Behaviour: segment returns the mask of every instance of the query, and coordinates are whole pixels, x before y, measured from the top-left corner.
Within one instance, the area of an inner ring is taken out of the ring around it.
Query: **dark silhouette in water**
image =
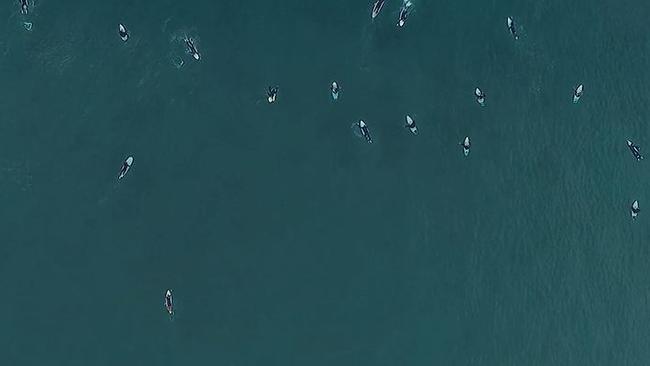
[[[371,18],[374,19],[380,12],[383,7],[385,0],[378,0],[374,3],[371,15]]]
[[[118,180],[122,179],[127,173],[132,165],[134,160],[133,157],[129,156],[123,163],[121,167],[120,172],[118,176]]]
[[[518,40],[518,36],[516,30],[516,26],[514,20],[510,17],[508,17],[507,20],[508,28],[513,36],[515,40]]]
[[[640,211],[639,204],[637,200],[635,200],[632,204],[630,208],[632,218],[635,219]]]
[[[464,155],[467,156],[468,156],[470,152],[471,144],[469,136],[466,136],[463,141],[459,143],[463,148]]]
[[[124,25],[123,24],[119,24],[118,29],[118,33],[120,37],[123,41],[127,41],[129,36],[128,32]]]
[[[361,119],[358,123],[358,127],[361,133],[365,138],[368,143],[372,143],[373,142],[368,128],[364,121],[362,120]]]
[[[276,101],[277,95],[277,94],[279,90],[278,86],[269,86],[267,93],[268,98],[267,99],[269,103],[272,103]]]
[[[634,144],[629,140],[627,140],[627,145],[634,157],[639,161],[643,159],[643,157],[640,152],[640,147]]]
[[[28,14],[29,10],[29,5],[28,0],[21,0],[21,12],[26,15]]]
[[[172,315],[173,316],[174,311],[173,306],[173,299],[172,290],[168,289],[165,294],[164,300],[164,304],[167,311],[171,318]]]
[[[402,27],[404,26],[406,21],[409,14],[409,5],[406,5],[405,3],[405,5],[401,7],[398,19],[398,24],[397,22],[398,27]],[[409,4],[411,3],[406,3]]]
[[[199,60],[200,59],[200,55],[194,44],[194,42],[192,38],[186,38],[185,41],[186,47],[187,45],[188,50],[192,55],[195,60]]]

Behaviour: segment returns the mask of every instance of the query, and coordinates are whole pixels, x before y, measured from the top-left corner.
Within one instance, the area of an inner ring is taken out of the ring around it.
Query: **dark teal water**
[[[0,360],[3,365],[581,365],[647,365],[649,357],[649,234],[645,210],[634,223],[627,209],[634,199],[647,206],[648,162],[636,162],[625,147],[626,138],[650,147],[647,94],[650,42],[647,23],[650,3],[638,1],[459,1],[443,3],[418,0],[404,30],[395,28],[400,0],[388,0],[380,16],[371,23],[369,1],[134,2],[78,2],[42,0],[26,18],[11,0],[0,5],[4,23],[0,47],[0,227],[3,233],[0,248]],[[354,135],[349,126],[362,117],[368,123],[376,143],[368,145]],[[194,36],[203,58],[196,63],[183,51],[182,36]],[[174,289],[177,315],[170,321],[161,302],[166,288]],[[136,159],[126,179],[116,182],[120,163],[129,155]],[[421,134],[412,137],[402,126],[405,113],[415,117]],[[276,105],[265,103],[265,88],[272,83],[281,86]],[[515,42],[506,29],[506,16],[514,16],[522,36]],[[330,99],[328,87],[336,79],[344,89],[336,104]],[[472,139],[472,152],[466,159],[457,143],[468,134]],[[118,21],[129,27],[131,38],[123,44],[116,35]],[[472,94],[477,85],[487,94],[487,107],[480,108]],[[583,82],[586,92],[578,104],[571,103],[572,88]],[[22,27],[25,20],[34,23],[31,32]]]

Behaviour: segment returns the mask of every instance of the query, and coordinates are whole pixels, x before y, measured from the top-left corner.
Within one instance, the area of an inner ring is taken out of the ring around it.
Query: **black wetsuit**
[[[516,32],[515,24],[514,19],[509,27],[510,32],[511,32],[515,39],[518,39],[518,36]]]
[[[376,1],[373,7],[373,13],[376,12],[377,12],[378,15],[378,12],[382,10],[381,9],[385,1],[386,0],[380,0]]]
[[[198,53],[194,45],[192,40],[190,39],[186,39],[185,41],[188,48],[192,54],[198,54]]]
[[[400,11],[399,17],[399,21],[401,21],[405,22],[408,16],[408,8],[406,7],[402,7],[402,8]]]
[[[28,14],[29,9],[29,5],[27,0],[21,0],[21,12],[24,14]]]
[[[368,129],[367,125],[365,126],[359,126],[363,136],[364,136],[368,143],[372,143],[372,139]]]
[[[633,144],[628,146],[633,155],[637,160],[639,160],[643,159],[643,157],[640,153],[640,148],[636,145]]]

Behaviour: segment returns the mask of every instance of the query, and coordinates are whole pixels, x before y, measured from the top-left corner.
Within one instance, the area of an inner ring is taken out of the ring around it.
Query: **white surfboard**
[[[466,156],[468,156],[470,152],[471,142],[470,144],[470,139],[467,135],[463,141],[461,145],[462,145],[464,154]]]
[[[583,85],[581,84],[574,90],[573,103],[577,103],[579,100],[583,92]]]
[[[133,157],[131,156],[129,156],[125,161],[123,164],[122,168],[118,177],[118,179],[121,179],[127,174],[131,167],[134,161]]]
[[[414,122],[412,118],[408,115],[406,115],[406,125],[413,134],[417,134],[417,127]]]
[[[507,22],[508,28],[515,39],[516,40],[518,39],[518,35],[516,33],[516,27],[512,18],[511,17],[507,17]]]
[[[373,6],[372,13],[371,15],[372,19],[376,18],[376,17],[380,12],[383,7],[385,0],[376,0]]]
[[[482,106],[484,106],[485,102],[485,96],[481,90],[477,87],[475,89],[475,95],[478,103]]]
[[[118,28],[118,32],[119,34],[121,39],[126,42],[128,40],[129,36],[127,31],[123,24],[119,24]]]
[[[363,120],[360,120],[358,123],[359,130],[361,134],[365,139],[367,142],[368,143],[373,143],[372,136],[371,138],[370,132],[366,124]]]
[[[172,293],[170,289],[168,289],[165,294],[164,303],[166,309],[169,315],[172,316],[174,311],[173,306],[173,297]]]

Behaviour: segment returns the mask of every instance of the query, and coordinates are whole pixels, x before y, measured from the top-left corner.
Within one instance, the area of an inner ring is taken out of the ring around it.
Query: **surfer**
[[[269,103],[272,103],[276,101],[277,94],[279,89],[278,86],[274,86],[274,87],[269,86],[267,94],[268,98],[267,99]]]
[[[123,178],[127,173],[132,165],[134,160],[132,156],[129,156],[123,163],[118,176],[118,180]]]
[[[194,44],[194,42],[192,38],[186,38],[185,41],[186,47],[187,45],[188,50],[192,55],[195,60],[199,60],[200,59],[200,55]]]
[[[332,97],[335,100],[337,100],[339,95],[340,88],[337,83],[336,81],[333,81],[330,88]]]
[[[21,0],[21,13],[27,15],[29,11],[29,5],[28,0]]]
[[[125,28],[123,24],[119,24],[118,28],[118,32],[120,37],[123,41],[127,41],[129,36],[127,29]]]
[[[376,0],[373,6],[371,16],[373,20],[380,12],[383,7],[385,0]]]
[[[637,216],[640,211],[639,204],[637,200],[635,200],[632,204],[630,208],[631,215],[633,219],[636,219]]]
[[[640,147],[634,144],[629,140],[627,140],[627,145],[634,157],[639,161],[643,159],[643,157],[640,152]]]
[[[475,90],[475,94],[477,102],[482,106],[484,106],[485,100],[486,95],[477,87]]]
[[[465,138],[460,144],[463,148],[464,155],[467,156],[469,155],[471,146],[470,139],[469,137],[465,137]]]
[[[165,292],[164,303],[166,309],[170,316],[174,315],[173,314],[174,309],[173,308],[173,300],[172,291],[169,289]]]
[[[408,115],[406,115],[406,123],[405,127],[409,129],[413,134],[417,134],[417,127],[415,121]]]
[[[516,32],[516,27],[514,22],[512,18],[511,17],[507,17],[507,22],[508,28],[513,36],[515,40],[518,40],[518,36]]]
[[[632,206],[630,206],[630,214],[631,214],[633,219],[636,219],[636,217],[641,211],[641,209],[639,207],[639,201],[634,200],[636,201],[632,202]]]
[[[583,92],[583,85],[581,84],[579,85],[578,85],[574,91],[573,100],[574,103],[577,103],[579,100]]]
[[[372,139],[368,128],[364,121],[362,120],[360,120],[358,124],[358,127],[363,137],[365,137],[365,138],[368,143],[372,143]]]
[[[410,1],[408,1],[404,3],[400,10],[397,26],[398,24],[398,27],[402,27],[404,26],[406,21],[409,14],[409,8],[411,5]]]

